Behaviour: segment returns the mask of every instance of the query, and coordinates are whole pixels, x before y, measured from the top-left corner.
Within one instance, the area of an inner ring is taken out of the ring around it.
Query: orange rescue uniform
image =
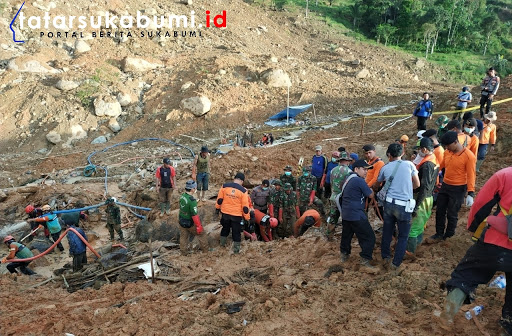
[[[444,159],[439,169],[445,169],[444,179],[444,183],[455,186],[467,185],[467,192],[475,192],[476,168],[476,156],[468,148],[464,148],[460,153],[455,154],[447,149],[444,153]]]
[[[377,182],[377,179],[379,175],[381,169],[385,164],[381,159],[376,157],[368,164],[373,166],[373,169],[368,170],[367,175],[365,179],[365,181],[370,188]]]
[[[483,144],[489,144],[494,145],[496,142],[496,125],[491,123],[492,124],[486,124],[484,128],[481,133],[480,143]]]
[[[304,224],[306,217],[310,216],[314,218],[315,222],[314,226],[316,227],[320,227],[321,223],[321,219],[320,215],[317,210],[312,209],[310,209],[305,211],[303,215],[295,222],[294,227],[294,237],[298,237],[301,226]]]
[[[242,186],[236,183],[232,182],[223,185],[218,194],[216,205],[216,209],[220,209],[221,213],[226,214],[233,216],[242,217],[246,220],[250,220],[250,213],[249,196],[246,189]]]

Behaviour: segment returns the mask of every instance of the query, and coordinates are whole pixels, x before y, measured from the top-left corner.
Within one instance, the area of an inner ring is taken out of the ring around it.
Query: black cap
[[[403,153],[403,147],[401,144],[393,143],[388,146],[386,153],[387,154],[388,154],[392,157],[398,157],[402,155]]]
[[[445,145],[449,145],[455,142],[458,142],[458,136],[457,132],[451,131],[449,131],[443,135],[441,139],[441,144],[447,146]]]
[[[473,113],[470,111],[464,113],[462,118],[464,121],[470,119],[474,117]]]
[[[436,136],[437,134],[437,130],[435,129],[428,129],[430,130],[426,130],[423,134],[423,137],[427,137],[430,138],[432,136]]]
[[[429,150],[432,150],[434,147],[433,142],[430,138],[426,137],[425,137],[420,140],[420,148],[425,148]]]
[[[363,146],[363,150],[366,152],[370,151],[375,150],[375,147],[372,145],[370,144],[365,145]]]
[[[170,159],[168,158],[164,158],[163,161],[164,164],[170,164]]]
[[[465,126],[469,126],[476,127],[477,125],[476,119],[472,118],[467,120],[466,120],[464,124]]]
[[[262,185],[266,186],[264,187],[269,187],[270,183],[269,180],[266,179],[262,181]]]
[[[235,179],[239,179],[240,180],[245,181],[245,176],[242,172],[238,172],[235,176]]]
[[[461,129],[461,124],[458,120],[454,119],[456,120],[452,120],[447,124],[446,129],[449,130],[453,130],[451,129],[455,128],[459,130]]]
[[[305,220],[304,221],[304,225],[307,226],[313,226],[315,224],[315,220],[314,217],[310,216],[306,216]]]
[[[351,166],[354,168],[364,168],[373,169],[373,166],[369,164],[368,164],[366,160],[358,160]]]
[[[340,152],[345,152],[346,151],[345,147],[342,147],[342,146],[338,148],[337,151]]]
[[[200,152],[202,153],[206,153],[210,151],[208,149],[207,146],[202,146]]]

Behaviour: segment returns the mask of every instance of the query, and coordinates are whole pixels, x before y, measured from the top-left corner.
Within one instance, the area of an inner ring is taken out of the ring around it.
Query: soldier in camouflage
[[[123,233],[121,229],[121,220],[120,209],[115,203],[115,198],[109,197],[105,203],[107,206],[106,212],[107,216],[107,222],[106,227],[108,228],[110,235],[110,240],[113,241],[114,239],[114,229],[118,233],[120,240],[123,241]]]
[[[271,218],[277,218],[276,214],[277,214],[280,207],[281,198],[283,197],[282,195],[284,192],[282,188],[282,184],[281,180],[276,180],[271,184],[273,184],[273,188],[271,188],[270,195],[270,197],[268,209],[268,214],[269,214]]]
[[[340,217],[340,213],[335,202],[336,196],[340,193],[346,177],[352,173],[352,170],[347,166],[351,163],[351,159],[348,153],[343,151],[344,152],[340,152],[340,156],[338,161],[339,165],[333,169],[330,173],[330,178],[331,182],[332,192],[330,199],[330,209],[329,216],[327,219],[327,231],[326,233],[329,240],[332,240],[333,238],[335,227],[338,223]]]
[[[297,195],[300,212],[302,214],[310,207],[314,204],[318,207],[318,210],[323,217],[325,214],[323,202],[316,196],[316,191],[317,181],[316,177],[311,175],[311,166],[303,167],[303,175],[298,178]]]
[[[294,192],[295,191],[298,189],[296,189],[297,185],[296,184],[297,182],[295,177],[293,176],[292,171],[292,167],[289,165],[287,165],[284,169],[284,175],[283,173],[280,177],[280,179],[283,185],[286,183],[290,183]]]
[[[278,215],[279,224],[275,231],[277,235],[282,238],[291,236],[293,233],[293,226],[296,220],[296,218],[300,217],[299,208],[297,202],[296,193],[292,189],[291,183],[285,183],[283,187],[283,191],[279,206]]]

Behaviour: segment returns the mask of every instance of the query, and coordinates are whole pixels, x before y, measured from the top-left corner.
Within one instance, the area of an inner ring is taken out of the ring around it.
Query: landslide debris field
[[[190,175],[190,150],[158,141],[140,141],[100,152],[111,145],[142,138],[165,138],[196,151],[205,143],[212,149],[227,151],[221,144],[248,130],[257,138],[270,129],[262,121],[286,106],[287,78],[291,80],[290,101],[292,105],[314,103],[318,123],[334,122],[342,118],[391,106],[383,115],[411,113],[412,103],[425,91],[431,91],[438,111],[452,109],[459,86],[434,81],[443,76],[443,70],[410,56],[354,41],[338,33],[319,20],[307,20],[299,13],[269,11],[238,1],[211,3],[195,0],[193,5],[144,1],[77,2],[56,2],[51,14],[73,15],[79,7],[85,16],[107,10],[134,15],[137,9],[150,13],[228,10],[228,28],[205,32],[204,38],[160,39],[85,39],[90,50],[72,40],[31,39],[30,31],[19,31],[27,41],[24,45],[13,45],[8,25],[20,5],[8,0],[0,21],[0,99],[0,143],[0,228],[4,232],[25,218],[24,207],[28,204],[56,204],[60,209],[78,201],[88,205],[104,202],[104,172],[99,167],[95,176],[83,177],[89,153],[99,151],[91,159],[97,166],[109,166],[108,191],[120,201],[155,209],[154,172],[162,157],[169,156],[176,162],[179,193]],[[248,188],[258,184],[264,178],[278,177],[287,163],[295,167],[301,155],[308,161],[319,143],[327,154],[344,144],[348,151],[361,153],[361,147],[368,142],[385,147],[405,133],[415,140],[415,119],[393,122],[400,118],[368,119],[361,136],[361,120],[273,132],[278,142],[288,139],[295,141],[264,148],[235,148],[225,154],[212,155],[212,176],[207,201],[199,204],[201,217],[213,251],[203,255],[193,241],[194,254],[181,256],[177,247],[177,213],[160,218],[155,210],[146,213],[149,222],[142,222],[122,207],[123,228],[129,250],[125,268],[100,267],[91,253],[83,279],[95,279],[89,284],[64,271],[69,291],[60,273],[72,259],[65,253],[54,252],[30,264],[40,277],[10,276],[2,266],[0,280],[4,294],[0,300],[1,335],[249,335],[482,335],[476,324],[458,313],[452,330],[441,329],[436,315],[441,311],[445,292],[440,288],[471,243],[466,231],[467,209],[462,209],[456,236],[442,244],[419,246],[416,260],[405,260],[401,275],[393,276],[382,270],[374,276],[359,271],[356,239],[351,259],[342,266],[339,260],[339,234],[329,243],[320,231],[310,230],[302,237],[269,242],[243,242],[240,256],[218,246],[219,226],[213,215],[215,197],[219,187],[238,171],[246,172]],[[495,152],[489,154],[477,179],[478,188],[496,171],[511,164],[510,102],[498,106],[498,144]],[[482,286],[477,292],[477,303],[486,306],[478,319],[485,332],[499,336],[498,322],[505,291]],[[159,236],[151,243],[160,270],[157,283],[149,283],[135,267],[135,261],[149,262],[149,245],[137,227],[158,228]],[[91,213],[84,228],[96,250],[108,245],[104,209]],[[212,105],[205,114],[204,100],[190,111],[183,99],[206,96]],[[154,65],[149,70],[126,65],[126,57],[142,59]],[[25,3],[25,15],[44,15],[40,7],[49,3]],[[502,80],[498,100],[512,95],[510,77]],[[376,234],[375,265],[380,264],[380,234]],[[311,110],[300,115],[315,124],[315,116]],[[270,81],[262,74],[269,69],[277,70]],[[433,234],[434,221],[430,219],[425,236]],[[101,135],[107,143],[90,144]],[[178,192],[174,192],[172,209],[176,209]],[[385,124],[391,127],[377,133]]]

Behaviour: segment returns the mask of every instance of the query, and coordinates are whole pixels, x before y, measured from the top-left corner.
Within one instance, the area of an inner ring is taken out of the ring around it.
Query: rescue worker
[[[171,162],[169,158],[163,158],[163,165],[157,168],[156,173],[156,190],[159,195],[160,205],[160,216],[164,216],[164,212],[169,215],[171,213],[170,206],[171,199],[173,191],[176,185],[176,173],[174,167],[170,166]]]
[[[69,245],[69,252],[73,259],[73,272],[77,272],[81,270],[84,264],[87,264],[86,248],[87,248],[86,244],[80,239],[76,233],[71,230],[67,234],[67,238]],[[72,228],[78,232],[86,241],[89,241],[84,231],[75,224],[69,221],[65,222],[65,227]]]
[[[60,234],[62,230],[59,220],[56,214],[53,214],[50,206],[47,204],[42,206],[41,210],[43,211],[43,216],[41,217],[28,219],[27,222],[34,222],[38,223],[44,227],[48,229],[54,243],[60,238]],[[64,247],[62,245],[60,241],[57,246],[61,252],[64,251]]]
[[[266,214],[256,209],[251,213],[251,217],[250,221],[252,221],[254,225],[259,227],[259,231],[261,239],[266,242],[273,240],[272,229],[275,229],[278,225],[278,220],[275,218],[273,218]]]
[[[297,181],[295,177],[293,176],[292,171],[292,167],[289,165],[288,165],[284,168],[284,172],[280,177],[280,179],[284,187],[285,182],[286,183],[290,183],[294,192],[295,191],[297,190]]]
[[[206,201],[205,194],[208,189],[210,174],[210,154],[208,149],[206,146],[202,146],[200,152],[197,156],[192,168],[192,179],[197,182],[199,194],[199,198],[202,202]]]
[[[232,232],[233,246],[233,252],[236,254],[240,253],[241,241],[241,234],[243,230],[243,226],[244,220],[249,221],[250,219],[250,203],[247,191],[242,185],[245,179],[245,175],[239,171],[235,176],[233,182],[225,183],[219,191],[216,203],[216,214],[221,213],[221,221],[220,222],[222,226],[220,237],[220,246],[225,247],[227,242],[227,238],[230,232]]]
[[[455,234],[458,218],[458,214],[467,192],[466,206],[470,207],[473,203],[473,199],[475,190],[475,180],[476,158],[468,148],[464,148],[459,142],[457,132],[449,131],[442,137],[441,142],[446,148],[443,161],[439,168],[445,170],[443,183],[439,192],[437,201],[436,222],[436,233],[428,239],[427,243],[436,243],[451,237]]]
[[[297,204],[297,197],[295,191],[294,193],[291,186],[289,183],[285,183],[283,187],[284,192],[282,195],[281,205],[278,216],[279,224],[276,230],[276,234],[281,238],[290,237],[293,233],[292,227],[296,220],[300,215],[299,207]]]
[[[329,216],[327,219],[327,231],[326,233],[328,240],[332,240],[334,235],[335,229],[338,223],[340,217],[340,213],[335,201],[336,198],[341,191],[342,186],[347,176],[351,174],[352,170],[348,167],[348,163],[351,163],[350,158],[346,152],[341,152],[339,156],[338,166],[334,168],[331,172],[332,189],[332,193],[330,199],[330,207]]]
[[[442,115],[436,119],[435,123],[438,127],[437,133],[438,133],[437,137],[439,138],[437,139],[441,139],[444,134],[448,131],[446,128],[446,127],[450,120],[446,115]]]
[[[312,159],[311,163],[312,163],[311,175],[316,177],[316,188],[317,196],[320,200],[322,198],[325,181],[327,165],[328,161],[325,155],[323,155],[321,146],[317,145],[315,148],[315,154]]]
[[[464,256],[451,274],[451,278],[446,283],[448,294],[445,301],[443,316],[449,322],[451,322],[463,303],[469,304],[475,297],[475,291],[479,284],[486,284],[494,277],[496,272],[505,272],[507,282],[512,278],[512,244],[510,239],[512,232],[509,231],[510,216],[512,212],[512,166],[498,171],[481,188],[469,213],[467,225],[467,229],[474,234],[475,244],[471,245]],[[508,335],[512,335],[512,286],[507,283],[504,304],[499,322]],[[485,226],[483,233],[480,229]],[[497,205],[497,212],[493,211]]]
[[[432,117],[433,109],[433,104],[429,97],[429,93],[425,92],[423,95],[423,99],[418,102],[416,107],[413,113],[413,116],[417,117],[417,130],[426,130],[426,120]]]
[[[43,212],[41,208],[36,208],[32,205],[30,204],[26,206],[25,210],[26,214],[30,217],[28,218],[31,219],[39,217],[43,215]],[[31,231],[35,230],[38,226],[38,223],[34,221],[31,222]],[[44,228],[44,234],[47,239],[49,239],[50,234],[47,228]],[[36,232],[33,232],[30,237],[30,242],[36,234]]]
[[[63,213],[60,217],[64,223],[68,226],[79,226],[80,219],[85,220],[89,219],[88,218],[87,214],[83,211],[77,211],[73,212]]]
[[[374,168],[367,172],[365,180],[370,189],[376,182],[381,169],[385,164],[376,154],[376,151],[374,146],[370,144],[363,146],[363,150],[365,154],[366,162]]]
[[[250,196],[254,209],[258,209],[264,213],[267,213],[270,200],[270,194],[269,185],[271,184],[266,179],[262,181],[262,184],[254,188],[251,193]]]
[[[476,124],[477,126],[476,119],[472,118],[467,120],[464,124],[464,133],[470,137],[470,143],[468,147],[473,153],[476,157],[478,153],[479,141],[479,139],[477,135],[475,135],[476,129]]]
[[[27,247],[20,243],[16,242],[13,236],[8,235],[3,240],[9,250],[9,255],[3,258],[1,262],[6,263],[12,259],[26,259],[34,257],[33,253]],[[27,275],[32,275],[37,274],[28,267],[30,262],[12,262],[7,265],[7,268],[11,274],[14,273],[18,274],[16,268],[20,268],[21,273]]]
[[[107,222],[106,226],[109,231],[110,235],[110,240],[113,241],[114,239],[114,230],[118,233],[120,241],[123,241],[123,233],[121,227],[121,219],[120,208],[115,204],[117,200],[113,197],[108,197],[105,203],[107,206],[106,210],[107,218]]]
[[[194,197],[197,189],[197,183],[192,180],[187,180],[185,187],[185,192],[180,196],[179,203],[180,208],[179,213],[180,237],[180,250],[182,255],[186,255],[189,241],[189,235],[195,235],[199,242],[201,250],[204,252],[208,252],[208,243],[207,238],[204,232],[198,212],[197,201]]]
[[[282,181],[277,179],[273,181],[273,187],[270,192],[268,211],[268,214],[273,218],[277,218],[277,216],[281,203],[282,195],[284,191],[282,189]]]
[[[373,168],[364,160],[359,160],[354,163],[354,172],[347,177],[342,188],[343,190],[338,199],[337,205],[341,208],[342,220],[342,235],[340,243],[340,250],[341,262],[347,261],[351,253],[351,245],[352,239],[355,233],[361,248],[360,257],[360,264],[363,268],[362,270],[372,273],[378,272],[378,269],[369,263],[373,258],[373,249],[375,245],[376,238],[365,211],[365,198],[374,198],[374,193],[367,185],[364,179],[369,169]]]
[[[492,111],[484,115],[484,127],[481,133],[480,138],[480,142],[477,155],[477,160],[476,171],[479,172],[481,166],[489,149],[488,147],[490,143],[490,150],[494,151],[497,138],[496,126],[494,123],[497,119],[496,112]]]
[[[460,92],[457,96],[457,104],[456,109],[457,111],[464,110],[467,108],[467,104],[471,102],[472,100],[472,95],[469,91],[469,87],[465,86],[462,88],[462,92]],[[460,121],[461,119],[462,112],[455,112],[452,117],[452,120],[456,119]]]
[[[359,157],[357,153],[350,153],[351,163],[350,161],[349,167],[352,171],[353,167],[353,163],[355,163],[358,159],[359,161]]]
[[[325,214],[323,204],[321,200],[316,196],[316,191],[317,181],[316,177],[311,175],[312,166],[307,166],[303,168],[303,175],[298,178],[297,195],[298,203],[301,214],[314,204],[318,207],[320,213],[323,215]]]
[[[331,183],[331,173],[332,169],[338,166],[338,162],[340,153],[341,152],[335,151],[331,153],[331,161],[328,162],[326,170],[326,175],[324,187],[325,189],[324,197],[327,199],[330,198],[332,190]]]
[[[487,70],[487,76],[483,80],[481,86],[480,112],[480,118],[483,119],[484,117],[484,105],[485,107],[485,113],[489,114],[491,107],[493,99],[497,92],[500,84],[500,78],[496,74],[495,69],[492,67]]]
[[[467,147],[474,153],[475,157],[478,149],[478,144],[474,141],[478,141],[479,140],[475,137],[471,137],[463,131],[461,124],[458,120],[453,120],[448,123],[447,127],[448,131],[453,131],[457,133],[458,137],[458,142],[465,148]]]
[[[416,166],[420,182],[420,186],[414,190],[414,196],[416,203],[412,216],[411,226],[407,246],[407,252],[414,254],[418,245],[420,245],[423,239],[423,233],[428,220],[431,216],[433,204],[433,192],[436,185],[439,169],[435,155],[433,153],[434,147],[433,142],[429,137],[424,137],[420,142],[420,147],[417,155],[423,159]]]
[[[311,226],[320,227],[321,225],[321,219],[320,215],[317,210],[312,209],[308,209],[310,210],[305,211],[303,215],[299,218],[298,218],[293,227],[293,231],[294,237],[302,236]]]
[[[433,129],[430,129],[423,133],[423,137],[426,137],[431,139],[433,143],[434,148],[433,153],[435,155],[437,164],[441,165],[442,162],[444,157],[444,149],[439,142],[437,136],[437,130]]]

